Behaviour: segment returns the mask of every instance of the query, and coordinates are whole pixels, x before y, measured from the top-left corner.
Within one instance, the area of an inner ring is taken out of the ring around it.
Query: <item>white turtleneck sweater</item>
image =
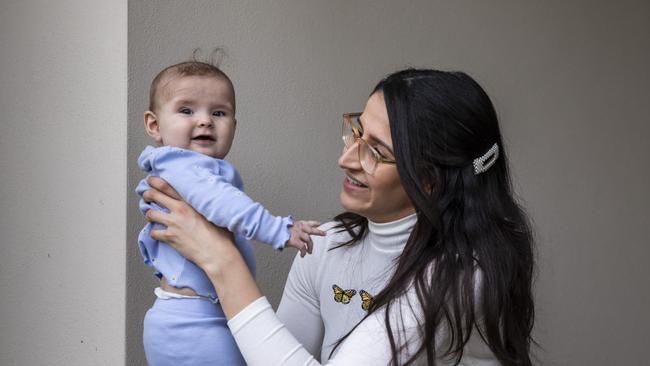
[[[314,253],[303,258],[296,257],[289,274],[277,315],[264,297],[253,302],[230,320],[228,324],[248,365],[294,365],[309,366],[320,365],[318,358],[328,365],[388,365],[391,359],[390,346],[384,321],[384,311],[378,311],[363,321],[339,347],[330,359],[330,353],[338,340],[349,332],[366,314],[363,305],[383,288],[394,271],[395,259],[402,251],[417,218],[415,214],[389,223],[369,222],[367,234],[358,244],[331,249],[351,238],[348,234],[333,228],[337,223],[331,222],[320,227],[328,234],[324,237],[312,237],[314,244]],[[420,344],[418,321],[421,317],[414,290],[410,289],[391,309],[391,317],[396,343],[406,345],[402,357],[408,357]],[[488,366],[499,365],[494,356],[475,331],[465,348],[461,365],[473,365]],[[446,331],[442,328],[437,336],[438,347],[445,344]],[[403,322],[405,328],[399,334],[395,331],[397,322]],[[437,364],[446,365],[445,360],[439,360]]]

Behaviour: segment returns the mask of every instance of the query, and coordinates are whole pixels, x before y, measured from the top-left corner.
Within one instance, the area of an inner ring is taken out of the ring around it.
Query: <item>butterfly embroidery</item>
[[[344,290],[335,284],[332,286],[334,293],[334,299],[336,302],[340,302],[343,304],[347,304],[349,303],[351,298],[356,294],[356,290],[352,289]]]
[[[369,293],[364,290],[360,290],[359,293],[362,300],[362,304],[361,305],[362,309],[368,311],[368,310],[372,304],[373,300],[373,298]]]

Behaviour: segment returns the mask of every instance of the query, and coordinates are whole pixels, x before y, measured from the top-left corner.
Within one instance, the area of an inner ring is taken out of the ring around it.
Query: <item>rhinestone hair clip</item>
[[[499,156],[499,148],[496,142],[485,154],[480,157],[473,160],[473,164],[475,176],[485,172],[495,163]]]

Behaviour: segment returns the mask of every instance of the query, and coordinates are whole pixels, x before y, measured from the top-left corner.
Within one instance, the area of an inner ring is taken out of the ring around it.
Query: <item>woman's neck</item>
[[[401,252],[403,249],[417,220],[417,214],[413,213],[412,214],[393,221],[379,223],[368,220],[368,237],[369,241],[374,248],[381,251],[392,252]]]
[[[412,215],[415,213],[415,208],[410,205],[405,207],[400,210],[396,210],[389,213],[384,216],[372,216],[374,217],[364,216],[370,221],[377,223],[388,223],[393,222]]]

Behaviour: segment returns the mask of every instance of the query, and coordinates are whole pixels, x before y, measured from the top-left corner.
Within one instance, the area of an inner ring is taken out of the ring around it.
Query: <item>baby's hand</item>
[[[326,233],[318,229],[320,223],[316,221],[310,221],[296,220],[290,230],[291,235],[289,240],[287,241],[286,246],[296,248],[300,253],[301,257],[304,257],[306,253],[312,254],[313,244],[310,235],[326,236]]]

